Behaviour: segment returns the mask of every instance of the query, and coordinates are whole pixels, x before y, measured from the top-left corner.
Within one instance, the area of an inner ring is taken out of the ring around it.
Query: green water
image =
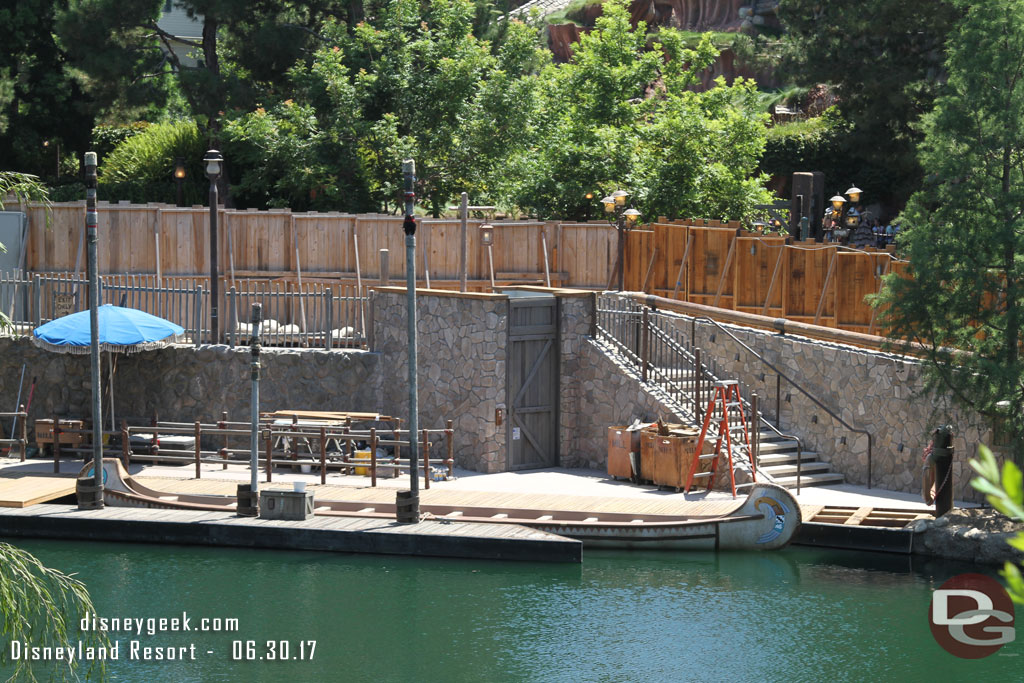
[[[121,681],[604,681],[878,681],[1021,680],[1023,644],[1018,640],[984,660],[960,660],[944,652],[933,640],[926,620],[932,590],[950,576],[977,568],[890,556],[793,548],[764,554],[586,553],[582,566],[505,563],[223,549],[20,540],[47,564],[77,574],[87,583],[101,617],[160,618],[188,614],[195,629],[200,618],[237,618],[240,630],[232,633],[191,632],[119,637],[121,658],[109,663],[108,678]],[[312,660],[232,661],[232,642],[255,641],[254,657],[270,654],[266,641],[287,641],[290,656],[299,657],[299,641],[316,641]],[[143,647],[196,646],[196,661],[128,661],[127,646],[133,638]]]

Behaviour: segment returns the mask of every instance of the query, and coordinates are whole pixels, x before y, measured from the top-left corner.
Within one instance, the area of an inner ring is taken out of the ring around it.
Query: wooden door
[[[551,295],[512,296],[509,300],[509,336],[507,370],[508,412],[507,435],[509,471],[557,466],[559,440],[558,435],[559,365],[560,347],[558,329],[559,314],[557,298]]]

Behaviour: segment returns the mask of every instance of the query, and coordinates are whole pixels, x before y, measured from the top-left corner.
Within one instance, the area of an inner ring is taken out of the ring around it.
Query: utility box
[[[686,427],[680,425],[670,431],[669,435],[659,435],[654,432],[644,432],[642,439],[642,468],[645,478],[655,485],[681,489],[685,487],[687,477],[697,458],[696,447],[699,436],[699,429]],[[711,460],[697,460],[696,473],[709,471],[712,464]],[[703,455],[713,451],[713,440],[706,439],[702,449]]]
[[[608,434],[607,471],[612,478],[633,479],[638,480],[642,478],[640,455],[641,451],[641,431],[650,425],[636,425],[632,427],[622,426],[609,427]]]
[[[54,444],[54,428],[53,419],[37,419],[35,422],[35,438],[37,445],[50,444]],[[60,435],[60,443],[78,446],[83,443],[85,435],[80,432],[67,433],[62,431]],[[63,430],[83,430],[83,420],[64,419],[59,419],[59,427]]]
[[[314,514],[314,499],[312,491],[264,490],[259,493],[259,517],[263,519],[298,521],[311,519]]]

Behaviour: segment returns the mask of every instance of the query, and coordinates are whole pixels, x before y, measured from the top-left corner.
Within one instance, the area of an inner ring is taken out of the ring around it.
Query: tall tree
[[[56,14],[62,4],[59,0],[0,0],[0,26],[4,26],[4,49],[0,51],[0,159],[6,167],[42,175],[55,174],[59,162],[57,150],[84,150],[92,127],[91,104],[69,68],[65,53],[53,34]]]
[[[785,26],[787,48],[783,68],[787,76],[806,86],[825,83],[836,86],[843,114],[854,126],[844,146],[834,152],[846,160],[851,178],[828,179],[837,183],[856,183],[870,195],[899,207],[919,185],[922,173],[914,151],[921,138],[914,124],[931,108],[944,76],[942,64],[945,39],[963,11],[961,3],[951,0],[839,0],[825,4],[817,0],[782,0],[778,13]]]
[[[286,84],[286,72],[299,58],[310,57],[320,40],[314,29],[329,15],[343,13],[347,3],[324,0],[257,0],[169,0],[173,5],[200,20],[202,27],[200,40],[182,40],[159,27],[157,22],[165,6],[165,0],[140,0],[128,3],[117,0],[69,0],[68,9],[62,14],[58,29],[73,63],[88,76],[92,91],[109,104],[122,99],[146,101],[158,96],[162,78],[172,73],[196,120],[216,142],[226,114],[231,109],[248,110]],[[169,48],[176,39],[192,49],[196,65],[181,59]]]
[[[1024,457],[1024,361],[1020,352],[1024,341],[1024,0],[977,3],[956,0],[956,8],[965,15],[950,36],[947,60],[948,82],[931,113],[924,117],[921,162],[927,175],[924,188],[912,196],[905,211],[901,247],[911,261],[912,277],[888,276],[885,289],[877,302],[892,336],[924,345],[932,383],[946,388],[963,404],[1003,424],[1013,438],[1016,458]]]

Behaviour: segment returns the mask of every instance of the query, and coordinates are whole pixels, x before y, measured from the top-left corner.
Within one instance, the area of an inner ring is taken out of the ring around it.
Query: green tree
[[[1024,0],[969,5],[963,0],[957,0],[957,7],[966,14],[950,36],[947,62],[948,84],[932,112],[924,117],[921,162],[927,174],[924,188],[912,196],[903,215],[902,251],[911,261],[912,277],[887,276],[883,292],[874,302],[891,337],[922,344],[932,385],[944,387],[962,404],[1003,425],[1013,441],[1012,450],[1019,462],[1024,454],[1024,361],[1021,356],[1024,319],[1024,38]]]
[[[92,127],[92,105],[69,66],[66,54],[54,35],[55,16],[62,3],[51,0],[0,0],[0,24],[4,29],[4,48],[0,53],[0,157],[5,165],[41,175],[56,174],[58,145],[63,155],[74,156],[74,150],[84,150]]]
[[[816,0],[782,0],[778,13],[785,27],[786,58],[782,62],[785,75],[806,86],[829,82],[837,88],[843,115],[854,125],[849,137],[833,153],[846,160],[847,178],[827,178],[828,183],[855,183],[871,195],[898,206],[920,185],[921,173],[914,151],[921,138],[914,124],[930,109],[944,79],[943,54],[947,35],[963,12],[963,4],[953,0],[841,0],[827,4]]]
[[[706,35],[693,50],[678,31],[662,29],[652,50],[647,50],[647,26],[642,22],[634,29],[623,1],[606,2],[593,30],[582,36],[569,63],[549,66],[542,74],[534,116],[527,129],[537,131],[509,157],[502,190],[508,202],[543,216],[583,216],[588,210],[586,192],[609,192],[617,188],[629,190],[645,216],[713,215],[738,219],[750,212],[752,205],[767,198],[755,169],[764,145],[765,118],[756,103],[753,83],[738,79],[730,86],[720,79],[708,92],[694,92],[698,73],[713,61],[717,53]]]
[[[971,480],[971,485],[976,489],[985,493],[988,501],[993,507],[1015,521],[1024,522],[1024,476],[1018,466],[1012,462],[1004,462],[1001,471],[991,450],[984,445],[980,445],[978,458],[970,461],[971,467],[980,475]],[[1005,562],[1002,574],[1007,581],[1009,594],[1015,603],[1024,604],[1024,580],[1019,567],[1011,562]],[[1024,532],[1019,532],[1008,543],[1018,550],[1024,551]]]

